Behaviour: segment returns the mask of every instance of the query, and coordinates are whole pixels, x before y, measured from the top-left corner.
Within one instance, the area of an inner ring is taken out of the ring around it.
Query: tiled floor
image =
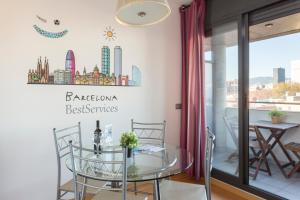
[[[283,197],[292,200],[300,200],[300,173],[295,173],[292,177],[288,179],[283,176],[279,169],[275,164],[271,158],[269,160],[272,176],[269,176],[266,172],[260,171],[255,181],[250,176],[250,185],[254,186],[258,188],[269,192]],[[235,173],[237,166],[237,159],[227,160],[228,156],[232,153],[232,150],[224,149],[215,149],[214,156],[214,164],[213,162],[214,167],[221,170],[231,174]],[[291,169],[287,167],[285,170],[289,171]],[[250,169],[251,171],[254,169]]]

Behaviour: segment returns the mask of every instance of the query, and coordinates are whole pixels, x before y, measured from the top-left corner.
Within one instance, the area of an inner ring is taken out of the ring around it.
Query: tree
[[[300,92],[300,84],[298,83],[280,83],[274,86],[272,92],[273,90],[274,97],[278,98],[286,96],[286,93],[291,96],[295,96],[297,92]]]

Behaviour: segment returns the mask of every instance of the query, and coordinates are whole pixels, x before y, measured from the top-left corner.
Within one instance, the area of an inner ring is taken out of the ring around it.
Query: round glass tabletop
[[[193,162],[193,159],[190,153],[185,150],[179,148],[172,145],[166,144],[164,148],[152,148],[145,150],[141,150],[144,148],[139,148],[133,152],[132,158],[127,158],[128,182],[135,182],[153,180],[165,178],[178,174],[190,168]],[[78,174],[85,177],[105,181],[122,181],[122,165],[118,163],[122,158],[122,154],[99,154],[91,153],[91,151],[86,151],[83,149],[91,149],[91,145],[87,146],[83,145],[82,151],[75,152],[75,157],[81,153],[81,159],[74,159],[75,169]],[[112,146],[108,147],[103,147],[103,150],[109,151],[114,150],[121,150],[121,147],[117,146]],[[72,163],[70,157],[66,159],[66,165],[68,169],[72,171]],[[99,162],[89,162],[92,160],[99,160]]]

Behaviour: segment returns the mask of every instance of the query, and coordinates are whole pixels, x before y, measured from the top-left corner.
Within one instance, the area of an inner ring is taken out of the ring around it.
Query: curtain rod
[[[180,11],[181,9],[182,11],[191,6],[190,4],[188,5],[183,5],[180,7]]]

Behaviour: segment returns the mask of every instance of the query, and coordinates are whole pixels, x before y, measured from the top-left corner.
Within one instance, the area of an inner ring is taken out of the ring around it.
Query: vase
[[[281,117],[276,116],[274,116],[270,118],[272,119],[272,124],[277,124],[281,123]]]
[[[127,158],[132,158],[133,156],[133,149],[128,148],[127,154]]]

